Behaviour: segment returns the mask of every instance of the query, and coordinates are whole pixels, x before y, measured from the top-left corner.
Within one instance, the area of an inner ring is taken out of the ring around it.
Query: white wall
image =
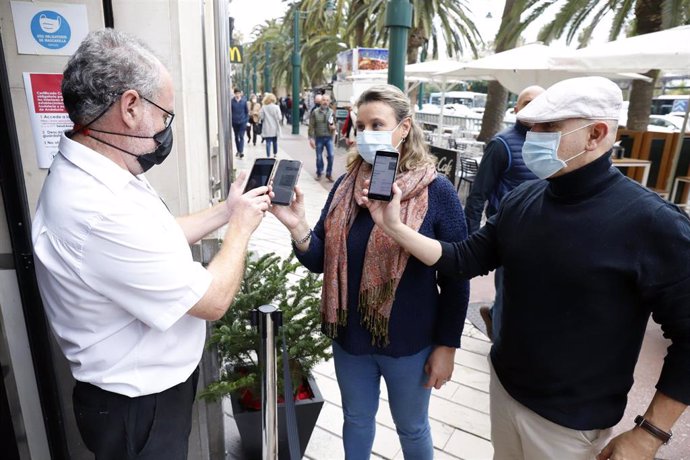
[[[67,62],[69,56],[44,56],[22,55],[17,54],[17,47],[11,10],[10,1],[0,1],[0,21],[2,38],[10,85],[13,108],[23,165],[28,199],[32,214],[35,210],[35,205],[43,183],[48,170],[41,170],[37,168],[36,153],[30,123],[23,81],[22,72],[62,73]],[[103,21],[101,5],[100,0],[85,0],[81,1],[62,1],[53,3],[76,4],[87,4],[87,15],[90,28],[102,27]]]
[[[208,142],[202,32],[203,15],[212,16],[212,9],[204,13],[204,3],[211,4],[200,0],[121,0],[113,3],[115,29],[135,34],[151,47],[172,75],[175,88],[174,146],[171,158],[147,172],[147,176],[173,213],[177,215],[198,211],[209,205],[210,195],[208,183]],[[213,34],[213,29],[205,31],[207,36]],[[213,49],[208,55],[213,60]],[[215,112],[215,101],[211,107]]]

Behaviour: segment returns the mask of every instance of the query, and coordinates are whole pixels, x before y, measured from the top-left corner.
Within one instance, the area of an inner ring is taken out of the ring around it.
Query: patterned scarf
[[[343,178],[335,193],[325,221],[325,244],[324,271],[321,310],[325,333],[331,337],[337,337],[337,327],[347,325],[347,236],[358,212],[365,180],[371,177],[371,166],[362,162]],[[374,225],[366,248],[358,306],[362,324],[372,335],[372,345],[385,346],[389,344],[388,325],[396,290],[406,266],[410,254],[404,250],[378,227]],[[428,186],[436,177],[435,167],[430,165],[413,171],[408,171],[397,176],[396,182],[402,190],[401,209],[401,221],[418,232],[428,210]]]

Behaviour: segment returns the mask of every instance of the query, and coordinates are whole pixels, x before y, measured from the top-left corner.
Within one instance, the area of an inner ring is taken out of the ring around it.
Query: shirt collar
[[[102,183],[114,192],[119,191],[132,181],[139,178],[119,166],[110,159],[86,146],[67,137],[66,133],[63,133],[60,140],[58,152],[68,161],[84,171]],[[144,177],[143,174],[138,177]]]

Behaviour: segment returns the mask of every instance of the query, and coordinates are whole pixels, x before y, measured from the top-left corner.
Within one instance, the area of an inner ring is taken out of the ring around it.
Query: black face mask
[[[142,168],[143,172],[147,171],[155,165],[159,165],[167,158],[171,151],[173,144],[172,121],[174,115],[151,101],[142,96],[142,98],[156,107],[165,112],[172,117],[168,123],[167,127],[152,136],[145,136],[131,135],[89,128],[89,126],[99,119],[111,107],[109,106],[93,120],[86,125],[75,130],[73,134],[84,130],[84,134],[104,144],[135,157]],[[144,154],[135,154],[92,135],[89,131],[93,131],[113,135],[143,139],[153,139],[158,145],[154,151]]]
[[[172,125],[170,124],[165,129],[155,134],[152,138],[159,144],[153,152],[152,152],[136,156],[138,161],[145,173],[147,171],[155,165],[160,165],[168,156],[172,150],[173,142],[173,138]]]

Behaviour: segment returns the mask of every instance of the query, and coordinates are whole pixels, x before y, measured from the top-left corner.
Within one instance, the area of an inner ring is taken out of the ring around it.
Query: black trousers
[[[256,128],[257,124],[251,121],[249,121],[249,125],[247,128],[247,136],[248,140],[247,143],[252,142],[254,146],[255,144],[256,146],[257,134]]]
[[[191,429],[191,419],[192,407],[195,397],[199,371],[198,367],[186,381],[160,393],[132,398],[104,390],[87,383],[77,382],[73,391],[74,410],[80,434],[87,448],[95,454],[97,460],[154,460],[167,459],[174,460],[187,458],[188,440]]]

